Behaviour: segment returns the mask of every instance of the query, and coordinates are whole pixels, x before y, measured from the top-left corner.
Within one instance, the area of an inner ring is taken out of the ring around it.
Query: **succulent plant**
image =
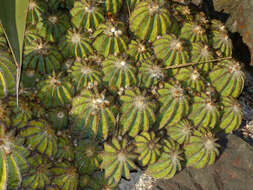
[[[41,100],[46,107],[54,107],[64,105],[71,103],[72,98],[73,94],[73,88],[70,82],[63,78],[63,80],[60,75],[60,73],[57,77],[53,72],[53,75],[48,77],[46,80],[41,81],[38,85],[39,92],[38,95]]]
[[[156,178],[171,178],[184,167],[201,168],[213,164],[219,153],[219,145],[218,134],[230,134],[240,126],[242,119],[242,112],[237,98],[243,90],[245,76],[241,64],[232,57],[232,44],[225,26],[219,20],[207,18],[203,12],[183,0],[46,0],[30,0],[25,34],[23,60],[20,84],[16,83],[20,73],[16,71],[19,65],[11,57],[12,50],[9,46],[4,30],[0,27],[0,175],[0,189],[73,190],[118,190],[121,178],[130,179],[130,172],[143,169],[147,175]],[[16,86],[21,86],[17,94]]]
[[[129,61],[124,58],[112,56],[108,56],[102,63],[102,70],[104,74],[104,76],[103,80],[106,82],[108,82],[108,86],[111,88],[115,88],[118,89],[122,87],[124,88],[125,87],[134,86],[136,82],[136,78],[135,76],[136,70],[134,66],[133,62]]]
[[[62,162],[55,164],[55,166],[50,170],[54,176],[54,177],[51,183],[57,186],[62,190],[77,190],[78,180],[79,174],[78,176],[77,169],[69,162],[65,162],[67,161],[63,162]]]
[[[163,88],[159,89],[158,92],[160,96],[159,101],[162,105],[159,111],[160,115],[159,120],[159,128],[162,128],[168,125],[172,125],[180,121],[183,117],[187,115],[189,111],[189,98],[185,93],[183,88],[178,83],[174,82],[173,81],[173,85],[168,83],[165,83]]]
[[[9,189],[15,189],[19,188],[22,180],[22,175],[28,168],[28,164],[26,159],[29,154],[28,150],[21,145],[23,144],[20,144],[19,140],[14,137],[12,133],[6,133],[6,128],[5,124],[1,122],[0,125],[0,169],[1,173],[0,182],[0,188],[4,190],[8,188]]]
[[[135,160],[137,156],[134,152],[134,146],[128,144],[127,139],[125,139],[125,138],[120,141],[115,137],[114,136],[110,144],[105,142],[104,147],[103,161],[101,165],[101,168],[105,169],[105,178],[110,178],[110,181],[115,181],[115,183],[118,183],[122,175],[126,178],[130,180],[130,170],[135,169],[136,169],[136,167],[134,161]]]
[[[95,39],[93,43],[93,47],[97,50],[98,53],[106,57],[110,55],[113,55],[126,51],[127,47],[127,43],[128,39],[126,35],[125,34],[125,29],[124,24],[125,23],[113,21],[115,22],[107,22],[104,24],[100,24],[97,29],[94,33],[93,36]]]
[[[102,82],[101,77],[102,79],[102,73],[99,69],[99,68],[98,64],[94,63],[91,58],[87,60],[88,61],[82,59],[76,60],[73,65],[72,65],[68,71],[76,87],[77,91],[79,91],[84,88],[88,87],[90,84],[94,83],[98,83],[98,84]]]
[[[59,45],[61,51],[65,57],[79,57],[81,58],[86,57],[93,52],[93,50],[90,44],[91,43],[89,39],[86,35],[87,34],[77,31],[75,30],[77,29],[71,29],[70,31],[69,29],[65,37],[60,40]]]
[[[245,76],[242,70],[240,65],[238,61],[232,60],[225,60],[220,62],[216,65],[215,66],[209,74],[209,76],[211,83],[222,96],[227,96],[238,97],[240,93],[241,93],[244,86],[244,80]]]
[[[219,122],[218,126],[219,128],[224,130],[226,134],[227,133],[231,133],[234,130],[239,128],[241,123],[243,114],[242,113],[242,109],[240,105],[234,98],[230,97],[222,97],[221,100],[222,109],[220,122]]]
[[[219,144],[216,143],[217,140],[212,133],[208,129],[199,127],[201,128],[194,131],[192,136],[190,138],[189,142],[184,146],[186,159],[186,165],[189,166],[196,168],[202,168],[207,165],[212,165],[215,160],[215,159],[219,154],[219,149],[218,151]]]
[[[122,115],[120,121],[121,126],[122,124],[121,131],[123,135],[127,133],[131,136],[136,136],[139,132],[143,131],[147,131],[149,130],[156,119],[155,117],[156,105],[151,99],[151,97],[149,97],[144,93],[146,92],[142,92],[138,89],[137,88],[130,90],[130,89],[125,91],[124,95],[120,96],[120,101],[122,102],[121,111]]]
[[[167,66],[175,65],[184,64],[188,61],[189,57],[189,54],[182,40],[178,39],[174,34],[168,34],[170,35],[165,35],[157,39],[153,42],[153,46],[154,52],[157,58],[162,60],[164,65]]]
[[[84,134],[90,138],[98,136],[100,138],[107,139],[108,136],[112,134],[115,129],[116,121],[112,108],[109,101],[107,100],[105,92],[99,93],[96,89],[90,90],[84,89],[79,96],[75,97],[72,102],[72,108],[70,113],[74,120],[74,130],[80,133]]]
[[[94,171],[98,170],[100,165],[101,159],[101,157],[100,152],[102,151],[101,149],[96,142],[92,141],[83,140],[78,143],[78,145],[75,150],[75,154],[76,163],[79,169],[79,172],[82,174],[90,174],[94,173]]]
[[[131,12],[129,20],[130,30],[139,38],[143,40],[148,40],[153,41],[158,37],[156,36],[161,36],[174,30],[175,30],[175,26],[176,24],[172,18],[168,10],[161,4],[154,2],[150,0],[151,1],[142,1],[136,5],[136,6],[132,12]]]
[[[60,66],[62,59],[62,57],[55,47],[41,41],[41,39],[36,39],[38,40],[32,41],[32,43],[25,46],[24,57],[23,67],[25,70],[28,69],[33,70],[38,73],[44,73],[42,74],[48,73],[46,74],[51,73],[54,71],[58,71],[60,70]]]
[[[0,75],[1,79],[0,84],[0,97],[1,99],[9,95],[13,95],[15,93],[16,85],[15,87],[16,79],[16,70],[14,62],[11,57],[8,53],[2,50],[0,50]]]
[[[93,1],[89,0],[84,0],[80,1],[75,1],[74,6],[71,10],[70,12],[72,16],[72,20],[71,20],[74,26],[79,28],[81,26],[88,30],[93,30],[97,28],[99,24],[104,22],[104,14],[103,9],[99,8],[101,7],[96,6],[96,0]]]
[[[146,132],[142,132],[141,134],[135,137],[136,152],[139,154],[138,160],[140,161],[142,166],[146,166],[146,165],[155,163],[158,159],[161,153],[160,148],[161,150],[161,146],[159,143],[160,138],[156,137],[155,133],[153,132],[150,133]]]
[[[40,189],[44,189],[45,186],[50,184],[50,172],[49,167],[50,169],[51,165],[52,164],[48,163],[47,158],[38,154],[28,158],[28,161],[31,168],[25,175],[24,173],[24,178],[22,182],[22,186],[28,189],[34,189],[32,190]]]
[[[174,176],[176,172],[181,170],[181,164],[180,162],[183,158],[179,155],[183,152],[180,151],[179,144],[176,143],[172,140],[170,140],[164,139],[163,144],[163,152],[161,155],[161,156],[158,161],[154,163],[149,165],[146,171],[146,173],[150,175],[155,178],[164,178],[168,179]]]
[[[30,0],[29,5],[27,16],[27,22],[30,24],[35,25],[42,20],[42,16],[43,12],[45,12],[47,10],[47,6],[45,2],[37,0]]]
[[[28,123],[26,127],[21,130],[20,135],[27,138],[26,145],[32,150],[36,150],[41,153],[51,157],[55,155],[57,151],[57,146],[56,137],[54,131],[50,125],[44,120],[41,120],[37,121],[33,120]]]

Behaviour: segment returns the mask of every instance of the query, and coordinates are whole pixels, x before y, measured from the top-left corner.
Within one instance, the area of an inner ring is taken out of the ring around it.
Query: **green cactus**
[[[54,131],[50,125],[44,120],[41,120],[37,121],[33,120],[28,123],[26,127],[24,127],[20,132],[21,137],[26,137],[27,141],[26,140],[26,145],[32,150],[36,150],[41,153],[51,157],[55,155],[57,151],[57,146],[56,137]]]
[[[22,175],[28,168],[28,164],[26,159],[29,154],[28,150],[21,145],[19,140],[14,138],[13,134],[9,133],[9,134],[5,132],[6,128],[5,124],[1,122],[0,125],[0,169],[1,173],[0,178],[0,189],[6,190],[8,186],[8,189],[17,189],[20,187],[22,179]]]
[[[220,114],[218,106],[215,102],[213,98],[209,95],[204,93],[199,94],[201,95],[197,95],[193,97],[192,104],[188,118],[193,122],[194,126],[201,126],[210,128],[214,128],[220,118]]]
[[[79,174],[78,176],[77,170],[70,162],[64,161],[66,162],[62,162],[55,164],[55,165],[50,171],[54,176],[52,181],[52,185],[53,184],[57,186],[62,190],[77,190],[78,180]]]
[[[169,34],[171,35],[165,35],[157,39],[153,42],[153,46],[154,52],[157,58],[162,60],[164,65],[167,66],[175,65],[184,64],[188,61],[189,57],[189,54],[186,47],[184,47],[184,45],[183,41],[177,38],[174,34]]]
[[[114,88],[118,89],[122,87],[127,87],[134,86],[136,82],[136,78],[135,76],[136,70],[134,65],[132,61],[127,60],[124,58],[112,56],[108,56],[102,63],[102,70],[104,74],[104,76],[103,80],[106,82],[108,82],[108,86],[111,88],[115,87]]]
[[[167,133],[173,140],[180,144],[187,143],[192,134],[193,128],[193,126],[189,120],[185,119],[183,119],[174,125],[166,127]]]
[[[189,2],[180,0],[29,0],[28,10],[19,10],[23,13],[28,13],[26,27],[18,24],[19,6],[15,7],[16,15],[12,21],[5,21],[13,17],[0,18],[4,27],[0,27],[0,185],[0,189],[7,190],[25,189],[38,190],[112,190],[119,189],[122,178],[130,180],[130,172],[144,170],[147,175],[156,178],[171,178],[182,169],[189,167],[202,168],[214,163],[219,154],[219,142],[215,135],[231,133],[238,129],[242,121],[242,111],[237,99],[243,89],[245,77],[240,63],[232,58],[232,44],[225,26],[221,21],[211,19]],[[17,27],[25,27],[24,47],[22,65],[18,64],[12,57],[23,46],[20,32],[16,38],[7,26],[11,23],[15,23]]]
[[[191,23],[188,22],[184,23],[182,28],[181,29],[180,33],[180,37],[185,40],[187,40],[191,42],[198,42],[207,43],[207,38],[205,30],[202,26],[196,23]]]
[[[93,43],[93,47],[97,50],[98,53],[106,57],[110,55],[115,55],[120,53],[126,51],[127,47],[128,38],[125,34],[125,24],[121,22],[107,22],[104,24],[100,24],[97,29],[92,36],[96,39]]]
[[[105,178],[110,178],[110,181],[115,181],[117,184],[120,180],[121,176],[123,176],[127,179],[130,179],[130,171],[137,168],[134,162],[135,158],[136,159],[137,155],[134,151],[134,146],[129,144],[125,138],[119,141],[116,137],[113,137],[113,138],[110,144],[105,142],[104,147],[103,161],[101,165],[101,168],[105,169]]]
[[[104,23],[104,16],[103,9],[99,8],[101,7],[96,6],[96,0],[90,1],[92,0],[84,0],[80,1],[75,1],[74,6],[71,10],[70,12],[72,16],[72,20],[71,21],[75,27],[80,28],[81,26],[88,30],[95,30],[98,26],[100,23]]]
[[[22,186],[28,189],[36,190],[37,189],[44,189],[45,186],[50,184],[50,172],[49,167],[50,169],[51,165],[52,164],[48,163],[47,158],[38,154],[28,158],[28,162],[29,162],[31,169],[25,175],[24,173],[24,178],[22,182]]]
[[[159,101],[161,105],[162,105],[159,111],[159,129],[164,127],[168,125],[172,125],[180,121],[183,117],[187,115],[189,111],[189,98],[185,93],[183,88],[176,82],[171,83],[173,84],[166,83],[165,82],[164,87],[158,90],[159,96],[160,94]]]
[[[81,133],[84,134],[90,138],[95,137],[106,139],[115,130],[116,120],[114,115],[112,105],[111,107],[110,102],[107,98],[105,92],[99,93],[96,89],[90,90],[84,89],[79,96],[75,97],[72,102],[72,108],[70,113],[74,120],[73,125],[73,130],[79,133],[82,131]]]
[[[124,136],[127,132],[129,136],[131,136],[135,137],[139,132],[144,131],[148,131],[156,120],[155,115],[156,108],[157,106],[155,102],[151,100],[151,97],[148,97],[145,93],[147,92],[142,92],[137,88],[133,89],[129,89],[125,90],[124,95],[120,96],[120,101],[122,104],[121,109],[120,111],[122,115],[120,120],[121,128],[121,132]]]
[[[233,60],[225,60],[220,62],[216,65],[215,66],[209,74],[209,78],[211,82],[211,83],[219,93],[223,96],[231,96],[235,98],[239,96],[243,89],[245,76],[241,68],[240,64],[236,61],[232,59]]]
[[[109,12],[115,15],[119,12],[121,7],[123,3],[123,0],[104,0],[104,5],[106,12]]]
[[[131,55],[129,56],[137,62],[140,61],[144,61],[150,58],[152,53],[151,49],[147,47],[148,46],[144,44],[144,43],[139,40],[133,40],[129,43],[127,53],[129,55]]]
[[[42,17],[43,11],[44,13],[47,9],[47,6],[45,2],[36,0],[30,0],[29,5],[29,7],[27,15],[27,23],[34,25],[35,25],[39,22],[42,21]]]
[[[144,166],[155,163],[158,159],[161,153],[160,148],[161,150],[161,146],[159,143],[160,138],[156,137],[155,133],[153,132],[150,133],[146,132],[142,132],[141,134],[135,137],[136,152],[139,154],[138,160],[139,160],[142,166]]]
[[[80,142],[79,141],[78,145],[75,150],[75,154],[76,163],[79,169],[79,172],[82,174],[90,174],[94,173],[94,171],[98,170],[100,165],[101,159],[102,159],[100,153],[102,151],[101,149],[96,142],[90,141],[86,141],[84,140]]]
[[[161,155],[161,156],[158,161],[154,163],[149,165],[146,171],[147,174],[155,178],[164,178],[168,179],[174,176],[176,172],[181,170],[181,164],[180,162],[183,158],[180,156],[181,152],[178,144],[171,140],[164,139],[163,144],[163,152]]]
[[[62,59],[62,57],[58,50],[55,47],[41,41],[41,39],[36,39],[38,40],[33,41],[29,44],[25,46],[24,56],[23,67],[25,70],[30,69],[28,70],[33,70],[38,73],[44,74],[48,74],[53,72],[54,71],[58,71],[60,70],[60,66]]]
[[[219,121],[218,126],[219,128],[224,130],[226,134],[227,133],[230,133],[235,130],[239,128],[242,120],[243,115],[241,106],[240,105],[234,98],[230,97],[222,97],[221,100],[222,109],[220,123]]]
[[[70,82],[63,78],[63,80],[60,75],[60,73],[57,77],[53,72],[53,75],[48,77],[47,79],[42,81],[38,84],[38,88],[39,90],[38,95],[40,99],[46,107],[50,107],[63,106],[67,104],[70,104],[72,99],[73,93],[73,88]]]
[[[158,37],[156,36],[161,36],[174,30],[175,30],[175,26],[176,24],[172,18],[168,10],[163,7],[162,4],[156,3],[150,0],[146,1],[142,1],[136,5],[136,6],[132,12],[131,12],[129,20],[130,24],[130,30],[139,38],[143,40],[155,41],[154,40]]]
[[[66,38],[62,38],[59,43],[59,47],[61,51],[65,57],[78,57],[82,58],[84,57],[88,57],[89,54],[92,54],[93,50],[91,46],[91,42],[86,34],[87,33],[84,33],[76,31],[76,29],[69,29],[67,33],[65,37]]]
[[[189,143],[188,143],[184,146],[185,152],[186,161],[186,165],[189,166],[196,168],[202,168],[208,165],[210,165],[214,163],[215,159],[219,154],[219,149],[218,151],[219,144],[215,143],[218,139],[214,137],[210,130],[205,129],[206,128],[200,128],[194,131],[192,136],[190,138]]]
[[[0,98],[2,99],[9,95],[13,95],[15,93],[16,85],[15,87],[16,81],[16,70],[14,62],[11,57],[8,53],[0,49],[0,79],[1,77],[0,86]]]
[[[79,91],[87,87],[92,84],[96,84],[95,83],[99,84],[101,83],[102,73],[99,69],[98,64],[94,63],[90,57],[87,61],[82,59],[83,60],[76,60],[69,70],[68,71],[76,87],[77,91]]]

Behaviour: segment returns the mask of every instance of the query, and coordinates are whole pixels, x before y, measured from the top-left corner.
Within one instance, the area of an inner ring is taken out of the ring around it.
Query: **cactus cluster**
[[[214,163],[219,154],[218,133],[230,133],[239,127],[242,120],[242,112],[237,100],[244,86],[244,75],[240,63],[232,57],[232,44],[225,27],[220,21],[207,19],[204,13],[193,6],[166,0],[30,0],[27,20],[19,100],[18,108],[15,99],[16,71],[4,33],[0,29],[0,185],[0,189],[48,190],[55,189],[67,190],[90,189],[94,190],[109,189],[117,189],[121,178],[130,179],[130,172],[141,169],[153,178],[170,178],[185,167],[203,168]]]

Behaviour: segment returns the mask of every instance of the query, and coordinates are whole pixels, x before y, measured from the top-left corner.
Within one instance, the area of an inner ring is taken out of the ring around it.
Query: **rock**
[[[234,135],[228,135],[226,145],[225,143],[224,151],[218,159],[215,164],[207,168],[200,169],[188,168],[185,169],[169,180],[158,180],[154,185],[152,190],[253,190],[253,147],[251,146],[240,138]]]
[[[192,3],[197,6],[200,6],[202,4],[202,0],[191,0],[191,4]]]
[[[253,1],[251,0],[232,0],[234,1],[228,0],[213,0],[213,4],[216,11],[222,11],[225,13],[230,14],[230,16],[226,22],[226,26],[228,27],[231,32],[239,32],[243,39],[244,43],[246,43],[248,46],[252,56],[251,57],[251,65],[253,65],[253,13]]]

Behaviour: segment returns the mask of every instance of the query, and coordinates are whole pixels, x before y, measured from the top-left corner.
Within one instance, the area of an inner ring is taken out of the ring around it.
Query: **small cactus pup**
[[[56,163],[54,167],[50,169],[50,171],[53,175],[53,177],[52,184],[57,186],[58,187],[62,190],[76,190],[78,185],[78,181],[79,175],[77,171],[77,168],[70,163],[72,162],[65,161],[63,162]]]
[[[141,90],[137,88],[132,88],[134,89],[129,89],[125,90],[124,95],[120,95],[120,101],[122,105],[120,109],[120,111],[122,115],[120,119],[120,124],[121,126],[120,131],[122,135],[126,134],[126,133],[130,136],[134,137],[140,132],[144,131],[148,131],[156,120],[155,113],[157,105],[156,104],[152,99],[152,97],[148,96],[145,93],[147,92],[141,92]]]
[[[57,152],[55,156],[56,159],[61,161],[65,160],[69,161],[73,161],[74,159],[74,146],[72,142],[71,135],[70,131],[68,130],[63,130],[61,131],[57,131]]]
[[[85,59],[75,59],[77,60],[73,62],[75,63],[68,69],[68,72],[78,92],[82,90],[84,88],[86,88],[93,84],[100,85],[102,82],[101,77],[102,79],[102,73],[100,70],[98,63],[97,64],[95,60],[94,62],[90,56],[89,58]]]
[[[45,121],[46,120],[41,120],[35,121],[37,120],[32,120],[23,128],[22,129],[19,133],[21,137],[25,137],[27,139],[26,144],[29,149],[33,150],[37,150],[39,153],[47,155],[48,157],[52,157],[56,154],[57,150],[57,138],[54,131],[50,125],[50,124]]]
[[[123,175],[126,179],[130,179],[130,171],[136,169],[136,166],[134,162],[137,158],[137,154],[135,153],[134,152],[134,148],[133,144],[129,144],[127,139],[125,137],[121,140],[119,140],[115,137],[113,137],[111,141],[111,143],[104,143],[104,152],[102,156],[103,161],[101,165],[101,166],[105,171],[105,178],[110,180],[108,181],[115,181],[115,183],[119,183],[120,180]]]
[[[39,189],[44,189],[46,185],[49,185],[50,183],[50,172],[49,168],[51,167],[52,163],[48,162],[48,159],[44,156],[39,154],[35,154],[35,155],[29,157],[28,160],[29,164],[31,169],[26,173],[24,174],[22,182],[22,186],[28,189],[36,190]]]
[[[104,24],[100,24],[95,32],[94,31],[93,38],[95,38],[95,39],[93,43],[93,47],[96,49],[99,54],[104,56],[105,57],[106,57],[110,55],[116,55],[120,53],[124,52],[127,50],[127,46],[128,38],[125,33],[125,25],[123,22],[117,21],[118,22],[114,21],[109,22],[109,21]]]
[[[73,29],[69,29],[67,32],[67,33],[64,38],[61,39],[59,43],[59,47],[65,58],[66,57],[80,57],[78,58],[88,57],[89,54],[92,54],[93,50],[92,45],[91,47],[91,42],[89,38],[86,33],[82,32],[80,32],[76,29],[75,28]]]
[[[232,41],[229,37],[228,33],[225,27],[220,21],[216,20],[213,20],[212,19],[210,28],[212,29],[211,32],[211,37],[210,42],[213,46],[214,49],[220,52],[222,56],[228,57],[232,55],[232,47],[233,49]]]
[[[11,57],[10,54],[5,51],[0,49],[0,71],[1,69],[0,75],[1,79],[0,84],[0,99],[7,97],[9,95],[14,95],[16,87],[16,68],[14,62]]]
[[[80,95],[73,98],[72,104],[72,108],[70,112],[73,122],[73,132],[78,134],[82,134],[88,138],[92,138],[97,137],[100,139],[105,139],[114,132],[116,123],[116,119],[113,112],[114,109],[111,102],[107,99],[107,95],[105,91],[99,93],[98,89],[95,87],[92,89],[83,89],[80,94]]]
[[[129,43],[127,53],[133,60],[137,62],[140,61],[144,61],[150,58],[152,53],[152,51],[144,42],[143,40],[143,42],[139,40],[133,40]]]
[[[104,13],[103,9],[96,5],[99,2],[96,0],[83,0],[79,1],[75,1],[74,6],[70,11],[70,13],[72,17],[71,21],[74,26],[78,28],[82,27],[90,31],[95,31],[98,26],[100,23],[104,23],[105,19],[104,17]]]
[[[243,89],[244,85],[245,76],[243,71],[242,70],[239,62],[233,59],[229,59],[231,60],[224,60],[217,63],[209,74],[209,79],[211,83],[220,94],[222,96],[231,96],[235,98],[239,96]]]
[[[175,124],[171,126],[166,127],[167,133],[168,137],[169,136],[175,141],[180,144],[183,144],[188,142],[194,128],[194,127],[189,120],[185,119],[182,119],[182,120]]]
[[[132,61],[120,56],[114,57],[116,56],[108,56],[102,63],[102,69],[104,76],[103,80],[107,83],[108,87],[112,90],[119,90],[117,89],[133,86],[135,86],[136,82],[136,69],[133,61]]]
[[[163,178],[168,179],[173,177],[176,173],[176,172],[181,170],[182,169],[180,161],[184,159],[180,156],[182,152],[180,149],[179,144],[170,139],[164,139],[162,143],[163,143],[162,148],[163,151],[160,157],[157,162],[154,163],[149,165],[146,171],[146,173],[152,177],[157,178]]]
[[[102,148],[95,142],[93,141],[81,140],[75,149],[75,161],[80,173],[83,174],[89,174],[89,175],[94,173],[94,171],[98,170],[102,159],[100,153],[102,152]]]
[[[164,65],[167,66],[177,65],[184,64],[187,62],[189,58],[189,54],[184,42],[173,34],[168,34],[161,37],[160,37],[153,42],[153,46],[154,52],[157,58],[162,60]]]
[[[188,114],[189,110],[189,98],[186,94],[184,90],[181,86],[179,82],[173,81],[172,80],[170,85],[170,83],[165,83],[163,87],[158,90],[159,97],[159,101],[161,105],[159,112],[159,129],[160,129],[168,125],[173,125],[178,122],[185,116]]]
[[[48,78],[44,80],[41,81],[37,86],[39,90],[38,95],[41,101],[47,108],[51,107],[64,106],[71,103],[74,90],[71,84],[66,78],[62,78],[61,75],[61,73],[56,76],[55,72],[54,74],[53,72],[52,76],[48,76]]]
[[[232,97],[221,97],[220,103],[221,105],[221,119],[219,120],[217,128],[220,130],[220,129],[224,130],[225,133],[233,133],[231,132],[239,128],[242,120],[243,115],[241,106],[240,105],[236,99]]]
[[[16,97],[10,97],[8,101],[8,106],[10,109],[12,113],[11,116],[11,125],[16,128],[21,128],[25,126],[28,122],[28,121],[32,119],[32,112],[31,107],[30,107],[28,98],[27,98],[20,96],[19,99],[19,106],[17,106],[17,104]]]
[[[156,162],[160,156],[161,152],[160,150],[161,148],[161,144],[159,144],[159,142],[160,138],[156,137],[155,133],[153,132],[142,132],[141,134],[135,137],[135,141],[134,142],[136,146],[136,153],[138,153],[139,154],[138,159],[142,166],[146,166],[150,164],[152,164]]]
[[[50,123],[51,123],[53,128],[57,130],[62,130],[66,128],[67,128],[68,124],[68,111],[66,109],[62,108],[56,108],[48,110],[48,113],[47,118]]]
[[[215,142],[219,139],[214,137],[214,136],[210,131],[209,129],[200,127],[198,129],[194,131],[192,136],[190,138],[189,142],[185,144],[184,149],[186,151],[184,151],[186,159],[186,167],[202,168],[209,165],[213,164],[216,158],[219,154],[219,150],[217,149],[221,146]]]
[[[17,189],[20,187],[22,179],[22,175],[28,168],[27,157],[29,154],[28,150],[21,145],[18,139],[15,139],[12,133],[6,133],[6,127],[4,123],[0,122],[0,175],[0,189],[4,190],[9,189]]]
[[[136,4],[136,6],[132,12],[131,12],[129,20],[130,24],[130,30],[140,39],[149,41],[153,41],[159,36],[169,33],[174,30],[175,31],[177,27],[176,28],[176,23],[170,14],[168,10],[164,7],[162,3],[156,2],[150,0],[146,0],[140,2]]]

